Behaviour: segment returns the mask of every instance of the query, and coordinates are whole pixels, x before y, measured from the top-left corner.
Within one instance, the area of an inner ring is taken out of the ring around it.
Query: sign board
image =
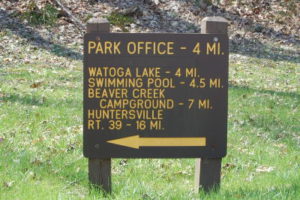
[[[207,158],[219,158],[226,156],[227,130],[228,72],[228,36],[224,34],[171,34],[165,33],[161,34],[107,33],[87,33],[84,40],[84,156],[92,158],[184,158],[190,157]]]

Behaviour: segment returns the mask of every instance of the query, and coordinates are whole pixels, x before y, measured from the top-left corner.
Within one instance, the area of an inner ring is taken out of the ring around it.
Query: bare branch
[[[68,8],[66,8],[60,0],[52,0],[53,2],[54,3],[62,9],[63,11],[70,19],[79,29],[84,30],[86,29],[85,25],[82,22],[82,21],[75,17]]]

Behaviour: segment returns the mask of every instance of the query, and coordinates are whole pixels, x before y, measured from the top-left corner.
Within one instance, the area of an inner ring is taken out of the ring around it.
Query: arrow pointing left
[[[165,147],[169,146],[172,147],[176,147],[201,146],[206,146],[206,138],[204,137],[141,137],[138,135],[133,135],[135,136],[131,136],[107,141],[109,143],[110,143],[122,146],[138,149],[142,146],[151,147]]]

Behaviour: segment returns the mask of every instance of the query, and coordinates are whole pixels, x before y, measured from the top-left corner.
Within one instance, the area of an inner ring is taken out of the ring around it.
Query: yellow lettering
[[[96,43],[93,41],[89,41],[88,44],[88,54],[90,54],[92,49],[96,48]]]
[[[173,44],[174,46],[174,42],[168,42],[167,45],[167,54],[169,55],[173,55],[174,54],[173,50],[174,50]]]
[[[109,51],[110,54],[114,54],[112,52],[112,48],[113,44],[109,41],[108,41],[104,43],[105,47],[105,53],[106,55]]]
[[[212,43],[214,44],[212,46],[208,41],[207,44],[207,50],[206,54],[209,55],[212,51],[215,56],[216,53],[216,43]]]
[[[121,54],[119,47],[121,43],[122,42],[114,42],[114,54]]]
[[[161,47],[162,46],[166,47],[164,46],[167,45],[163,42],[159,42],[157,46],[157,48],[158,54],[162,55],[166,53],[166,50],[163,50],[162,52]]]
[[[134,55],[136,51],[136,47],[134,42],[129,42],[127,45],[127,52],[132,55],[133,53]]]
[[[100,52],[102,54],[104,54],[102,46],[100,42],[98,42],[97,48],[95,52],[96,54]]]

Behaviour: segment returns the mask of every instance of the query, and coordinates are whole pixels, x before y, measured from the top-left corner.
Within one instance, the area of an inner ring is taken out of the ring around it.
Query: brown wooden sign
[[[112,158],[116,157],[137,158],[160,158],[183,157],[220,158],[226,156],[227,130],[228,51],[228,36],[224,34],[151,34],[116,33],[87,33],[84,39],[84,156],[91,158]]]

